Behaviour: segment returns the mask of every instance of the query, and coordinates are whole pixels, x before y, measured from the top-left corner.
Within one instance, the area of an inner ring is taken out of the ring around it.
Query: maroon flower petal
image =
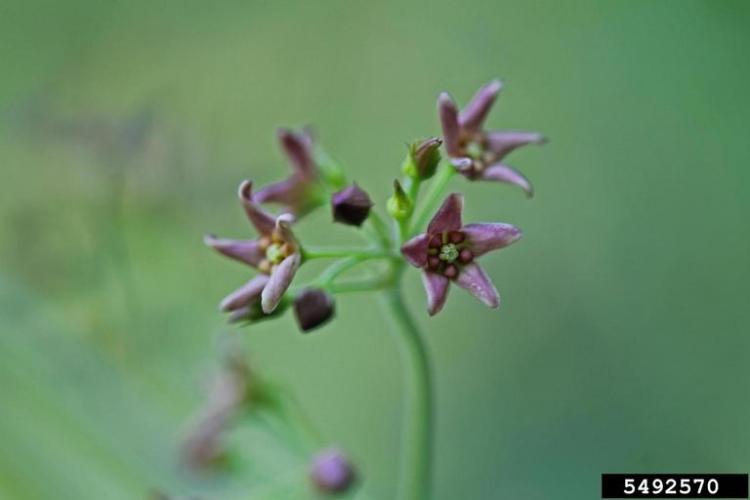
[[[253,196],[253,200],[257,203],[276,203],[294,208],[300,207],[304,205],[307,185],[297,176],[292,176],[284,180],[265,186],[257,191]]]
[[[460,128],[458,118],[458,108],[448,93],[441,93],[438,99],[438,109],[443,132],[443,137],[446,149],[449,156],[460,156]]]
[[[422,280],[427,296],[427,310],[430,315],[434,315],[442,309],[446,301],[449,287],[449,282],[448,278],[442,275],[428,271],[424,271],[422,275]]]
[[[258,242],[253,240],[242,240],[220,239],[212,235],[205,235],[204,240],[205,244],[225,256],[230,258],[247,264],[253,267],[257,267],[264,257],[264,253],[260,248]]]
[[[275,310],[294,277],[301,261],[300,254],[295,253],[285,258],[278,266],[276,266],[272,271],[268,282],[262,292],[261,297],[261,306],[264,313],[269,314]]]
[[[312,149],[312,141],[310,135],[306,133],[298,133],[288,129],[279,129],[278,136],[282,149],[297,173],[303,178],[307,180],[313,180],[317,175],[317,169],[314,161]]]
[[[457,193],[452,193],[446,198],[441,206],[433,217],[428,226],[427,233],[430,234],[440,233],[444,231],[460,230],[462,224],[461,220],[463,204],[463,198],[461,194]]]
[[[491,131],[485,133],[484,138],[486,148],[493,153],[494,161],[500,161],[515,149],[530,144],[543,144],[547,141],[544,136],[535,132],[513,131]]]
[[[463,267],[455,282],[459,286],[463,288],[489,307],[495,308],[499,307],[500,299],[499,295],[494,285],[481,267],[474,262]]]
[[[220,304],[220,310],[225,312],[232,311],[242,308],[258,298],[270,279],[265,275],[257,275],[241,287],[224,298]]]
[[[421,234],[404,243],[401,248],[401,253],[410,264],[416,267],[423,267],[426,265],[427,261],[429,238],[428,234]]]
[[[490,109],[495,101],[502,87],[502,83],[498,80],[494,80],[481,88],[479,90],[461,113],[459,119],[460,126],[464,128],[470,133],[480,130]]]
[[[252,183],[246,180],[240,185],[238,194],[248,218],[260,234],[266,235],[271,233],[275,226],[275,221],[273,217],[258,206],[252,197]]]
[[[508,246],[519,239],[522,234],[520,230],[513,225],[502,223],[477,223],[464,226],[462,230],[466,237],[470,249],[474,257],[478,257],[490,251]]]
[[[495,164],[488,167],[481,172],[479,179],[484,180],[501,182],[511,184],[519,187],[525,191],[527,197],[533,197],[533,187],[530,181],[525,176],[515,169],[503,164]]]

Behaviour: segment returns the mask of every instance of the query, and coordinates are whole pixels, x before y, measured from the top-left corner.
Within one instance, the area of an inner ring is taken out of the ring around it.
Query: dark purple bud
[[[352,185],[332,195],[331,203],[334,221],[350,225],[360,226],[367,218],[373,204],[368,194],[354,183]]]
[[[310,474],[313,482],[320,491],[324,493],[342,493],[348,490],[353,483],[355,478],[355,472],[353,467],[344,454],[339,449],[331,448],[317,453],[314,457]]]
[[[294,307],[296,319],[300,329],[304,332],[308,332],[326,323],[334,316],[335,310],[335,303],[332,296],[320,289],[307,289],[298,294],[294,301]]]
[[[424,180],[433,176],[439,164],[441,158],[439,149],[443,141],[437,138],[430,138],[425,140],[417,141],[409,145],[409,153],[403,168],[404,173],[410,177],[417,178]]]

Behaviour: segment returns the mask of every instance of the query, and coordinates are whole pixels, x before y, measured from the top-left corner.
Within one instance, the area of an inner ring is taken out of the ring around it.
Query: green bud
[[[394,180],[394,194],[388,199],[386,207],[389,214],[396,220],[404,220],[410,216],[413,210],[413,205],[407,194],[404,191],[398,180]]]
[[[416,141],[408,145],[408,152],[402,168],[404,174],[410,177],[425,180],[433,176],[439,164],[441,157],[439,149],[442,143],[440,139],[434,137],[424,140]]]

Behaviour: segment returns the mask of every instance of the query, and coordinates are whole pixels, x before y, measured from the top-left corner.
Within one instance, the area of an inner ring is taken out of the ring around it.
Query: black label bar
[[[748,499],[748,474],[602,474],[601,484],[602,492],[602,498],[703,498]]]

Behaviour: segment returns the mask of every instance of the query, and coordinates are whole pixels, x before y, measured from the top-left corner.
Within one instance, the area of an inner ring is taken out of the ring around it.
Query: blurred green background
[[[747,88],[750,80],[750,3],[726,1],[351,2],[347,1],[123,2],[2,0],[0,9],[0,499],[142,499],[155,489],[210,498],[308,498],[303,462],[262,431],[237,440],[244,462],[239,479],[192,480],[178,467],[177,442],[203,400],[202,385],[216,367],[223,339],[235,339],[248,351],[253,368],[292,389],[326,438],[349,451],[363,471],[363,493],[370,498],[393,498],[403,390],[398,351],[374,296],[342,296],[336,322],[310,336],[299,335],[292,317],[241,331],[225,325],[216,301],[247,278],[247,270],[212,254],[200,242],[205,231],[238,238],[250,232],[234,195],[238,182],[249,177],[262,184],[286,175],[288,169],[274,141],[275,126],[314,123],[322,142],[381,206],[404,155],[404,142],[439,132],[434,102],[439,91],[448,90],[463,104],[484,81],[500,76],[507,85],[490,119],[490,126],[539,130],[552,138],[548,146],[517,151],[508,161],[533,179],[538,195],[528,202],[518,190],[502,185],[453,183],[467,195],[466,220],[509,221],[525,229],[524,241],[483,261],[505,300],[499,313],[455,289],[443,314],[428,320],[417,272],[408,273],[409,300],[427,333],[437,372],[436,499],[597,499],[602,472],[747,472],[750,468],[750,306],[750,191]],[[348,227],[332,226],[321,212],[300,229],[307,241],[356,241]]]

